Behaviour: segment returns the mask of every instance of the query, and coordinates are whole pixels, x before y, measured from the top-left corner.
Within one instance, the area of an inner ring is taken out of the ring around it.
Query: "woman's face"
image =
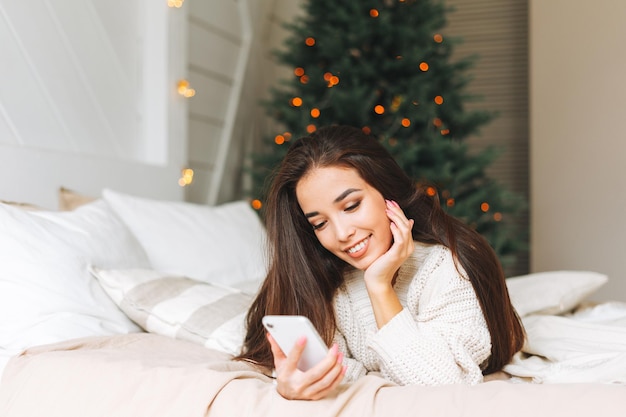
[[[386,213],[386,203],[380,192],[363,180],[355,169],[342,167],[325,167],[313,169],[299,181],[296,187],[296,194],[299,205],[313,228],[318,239],[322,246],[341,259],[358,269],[365,270],[378,258],[390,248],[392,241],[390,221]]]

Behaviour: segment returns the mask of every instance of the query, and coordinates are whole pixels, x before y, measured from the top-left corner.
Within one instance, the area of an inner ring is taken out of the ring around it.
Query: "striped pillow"
[[[109,296],[128,317],[148,332],[164,335],[201,344],[207,347],[234,355],[240,354],[245,332],[245,316],[252,300],[252,295],[231,287],[204,282],[147,269],[104,270],[91,266],[91,271]]]

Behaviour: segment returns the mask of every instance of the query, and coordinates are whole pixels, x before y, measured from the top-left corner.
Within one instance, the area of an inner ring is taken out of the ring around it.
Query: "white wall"
[[[530,0],[530,17],[531,204],[531,271],[570,269],[597,271],[609,275],[609,283],[592,298],[599,300],[626,300],[626,196],[624,184],[626,177],[626,137],[623,126],[626,115],[626,24],[626,2],[619,0],[576,1],[566,0]]]
[[[48,208],[56,208],[56,191],[61,185],[96,197],[104,186],[153,197],[180,199],[184,195],[177,182],[186,158],[186,103],[175,91],[175,80],[184,77],[186,58],[184,47],[186,30],[184,12],[170,10],[165,2],[138,0],[115,2],[103,0],[66,1],[30,0],[26,2],[0,0],[0,170],[0,199],[29,202]]]

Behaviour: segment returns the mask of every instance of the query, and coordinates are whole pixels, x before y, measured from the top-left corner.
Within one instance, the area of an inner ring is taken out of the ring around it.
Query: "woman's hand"
[[[297,364],[307,343],[305,336],[299,339],[293,349],[286,356],[272,337],[268,333],[268,338],[274,358],[277,386],[277,391],[285,398],[291,400],[317,400],[325,397],[335,389],[343,379],[347,368],[342,364],[343,356],[335,343],[331,348],[325,358],[319,363],[305,372],[298,369]]]
[[[403,211],[395,201],[386,200],[386,212],[390,222],[390,227],[393,238],[393,242],[389,250],[370,265],[365,272],[365,279],[368,289],[376,290],[376,288],[391,287],[392,282],[396,272],[399,268],[414,251],[414,243],[412,235],[413,219],[407,219]]]
[[[414,251],[414,244],[412,234],[413,220],[407,218],[397,202],[386,200],[386,213],[390,221],[390,227],[393,239],[390,249],[371,264],[364,272],[364,278],[378,328],[382,327],[400,312],[403,308],[393,288],[394,277],[400,267]]]

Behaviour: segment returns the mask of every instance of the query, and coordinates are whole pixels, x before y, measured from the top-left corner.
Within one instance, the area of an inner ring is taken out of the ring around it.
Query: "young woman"
[[[369,372],[377,372],[394,383],[431,385],[458,383],[475,384],[483,381],[483,376],[500,370],[523,345],[524,333],[520,320],[510,302],[502,270],[495,253],[482,236],[442,210],[437,199],[416,186],[377,140],[352,127],[333,126],[324,128],[293,143],[273,179],[266,206],[266,224],[271,250],[271,260],[269,272],[248,314],[244,351],[240,357],[275,371],[278,392],[288,399],[318,399],[328,395],[343,381],[352,381]],[[261,323],[262,316],[272,314],[307,315],[331,348],[323,361],[305,373],[295,367],[307,341],[301,339],[291,352],[283,352],[266,332]]]

